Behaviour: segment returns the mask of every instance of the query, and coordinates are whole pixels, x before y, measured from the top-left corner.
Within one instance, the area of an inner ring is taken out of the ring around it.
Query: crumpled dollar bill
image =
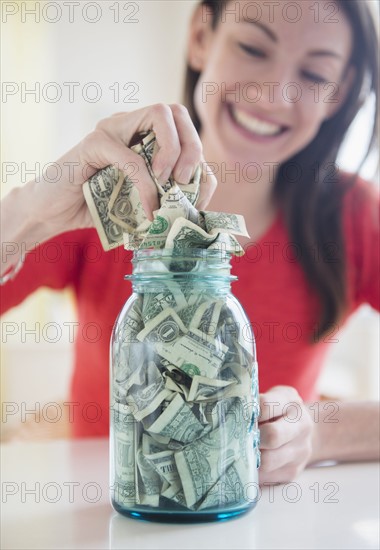
[[[154,221],[149,221],[142,207],[138,191],[133,181],[133,176],[125,175],[123,171],[111,165],[101,170],[91,177],[83,186],[84,195],[104,250],[109,250],[123,244],[126,249],[131,250],[151,248],[155,249],[170,248],[178,249],[187,248],[219,248],[234,255],[243,255],[243,250],[234,235],[248,236],[244,218],[240,215],[229,213],[198,211],[195,206],[198,199],[202,173],[202,165],[198,166],[190,183],[186,185],[176,182],[172,175],[163,186],[155,178],[152,168],[152,162],[158,146],[154,132],[150,132],[140,143],[130,148],[142,157],[156,186],[161,208],[154,212]]]

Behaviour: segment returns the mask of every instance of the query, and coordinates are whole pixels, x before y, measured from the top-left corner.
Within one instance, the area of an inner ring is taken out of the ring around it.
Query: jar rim
[[[176,253],[173,249],[164,248],[162,249],[139,249],[134,251],[132,262],[141,261],[147,259],[158,259],[175,258],[179,260],[184,259],[220,259],[229,262],[233,254],[223,249],[197,248],[184,248],[180,254]]]
[[[124,277],[127,280],[137,282],[158,281],[170,278],[182,279],[189,278],[202,280],[206,282],[211,280],[225,282],[230,282],[236,280],[236,277],[231,275],[231,263],[230,261],[232,254],[224,250],[214,249],[190,248],[185,248],[180,254],[176,254],[174,249],[145,249],[135,251],[132,259],[133,269],[133,273]]]

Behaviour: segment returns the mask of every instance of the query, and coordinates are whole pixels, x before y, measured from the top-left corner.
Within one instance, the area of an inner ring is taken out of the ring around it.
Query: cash
[[[154,214],[154,219],[151,223],[147,218],[141,203],[139,193],[134,183],[133,175],[126,175],[123,170],[115,166],[109,166],[99,171],[83,184],[83,193],[104,250],[108,251],[123,244],[126,249],[131,250],[142,248],[180,248],[184,246],[207,248],[211,244],[222,247],[232,254],[242,255],[243,251],[234,236],[237,235],[248,236],[243,216],[234,214],[198,211],[195,206],[199,194],[202,166],[198,166],[190,183],[186,185],[176,182],[172,175],[164,185],[159,184],[153,173],[152,164],[158,146],[154,132],[150,132],[142,141],[129,148],[144,159],[146,167],[156,186],[160,207]],[[186,230],[180,230],[186,220]]]
[[[83,191],[85,199],[104,250],[110,250],[120,245],[123,241],[123,229],[121,225],[110,219],[108,209],[111,196],[119,181],[124,182],[124,175],[114,166],[108,166],[95,174],[88,181],[83,184]]]
[[[237,325],[234,312],[223,299],[213,296],[208,289],[199,290],[194,285],[192,293],[179,282],[166,280],[160,292],[144,293],[139,304],[132,309],[133,323],[125,322],[121,325],[118,346],[124,352],[115,354],[113,389],[116,409],[114,426],[118,457],[116,501],[127,508],[149,507],[158,509],[202,511],[231,506],[244,506],[244,487],[257,479],[254,443],[254,422],[257,418],[252,411],[252,379],[257,376],[255,358],[248,342],[243,342],[240,329]],[[120,422],[120,411],[128,411],[128,421]],[[123,331],[128,341],[124,344]]]
[[[161,186],[154,177],[152,163],[158,145],[152,132],[131,149],[143,158],[156,187],[160,205],[151,223],[146,217],[132,179],[111,166],[95,174],[84,186],[84,193],[104,248],[108,250],[123,243],[126,249],[150,249],[170,251],[169,262],[155,262],[155,284],[136,293],[125,317],[116,323],[112,351],[113,376],[112,385],[112,409],[115,483],[114,499],[123,508],[200,511],[232,506],[244,506],[244,486],[256,479],[255,442],[257,438],[257,407],[252,408],[252,388],[257,399],[257,369],[252,344],[245,339],[236,317],[239,313],[223,294],[213,290],[213,281],[199,286],[187,276],[187,272],[199,273],[200,266],[186,253],[190,249],[217,249],[238,255],[244,253],[235,237],[247,235],[244,219],[238,215],[196,210],[201,171],[199,166],[190,185],[179,185],[172,176]],[[218,276],[216,267],[212,273]]]
[[[114,469],[115,473],[114,498],[120,505],[130,506],[134,505],[138,499],[136,488],[137,486],[136,465],[136,461],[135,457],[137,449],[138,431],[139,427],[136,424],[133,415],[131,415],[129,407],[116,403],[113,410],[113,422],[115,429],[115,436]]]

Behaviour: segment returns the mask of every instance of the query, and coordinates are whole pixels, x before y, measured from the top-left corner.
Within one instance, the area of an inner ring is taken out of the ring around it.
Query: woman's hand
[[[267,483],[285,483],[291,481],[303,470],[310,460],[312,453],[312,445],[314,433],[314,424],[310,414],[298,393],[292,386],[275,386],[264,394],[260,394],[260,412],[259,423],[260,433],[261,465],[259,471],[259,478],[260,484]]]
[[[143,159],[128,147],[135,134],[152,130],[155,132],[159,150],[153,161],[153,170],[159,182],[164,183],[172,172],[177,182],[185,184],[189,183],[197,166],[202,163],[203,171],[199,198],[196,206],[200,209],[205,209],[216,187],[216,179],[204,161],[201,142],[186,108],[177,104],[171,105],[157,104],[128,113],[118,113],[99,122],[94,130],[56,162],[51,164],[39,180],[29,182],[24,186],[13,189],[2,201],[2,222],[1,226],[2,242],[8,243],[9,252],[2,256],[2,273],[17,262],[23,249],[28,251],[40,243],[62,232],[81,228],[92,227],[93,223],[82,192],[82,184],[100,169],[111,164],[116,165],[127,174],[132,166],[134,182],[139,192],[142,205],[149,219],[153,219],[152,212],[159,207],[156,188],[150,176]]]
[[[57,171],[57,166],[51,167],[52,176],[47,172],[45,177],[36,188],[35,205],[44,222],[52,225],[61,231],[93,225],[84,200],[81,185],[98,170],[113,163],[127,173],[130,166],[137,167],[138,171],[134,175],[135,184],[138,189],[142,205],[151,220],[153,210],[158,208],[157,191],[142,158],[128,147],[134,135],[141,132],[154,130],[159,148],[153,163],[153,170],[160,183],[166,182],[172,172],[177,182],[185,184],[189,182],[196,168],[203,160],[201,142],[186,108],[181,105],[158,104],[127,113],[118,113],[99,122],[94,130],[77,145],[57,161],[62,174],[58,181],[50,183]],[[201,210],[208,203],[216,186],[216,179],[204,166],[204,171],[199,200],[197,205]]]

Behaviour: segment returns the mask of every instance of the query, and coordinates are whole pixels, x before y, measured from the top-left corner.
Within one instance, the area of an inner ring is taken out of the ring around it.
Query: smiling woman
[[[131,271],[130,255],[119,249],[107,253],[102,250],[83,197],[82,183],[100,168],[113,164],[123,166],[140,161],[131,148],[135,134],[154,129],[160,149],[151,166],[159,182],[164,183],[170,174],[186,186],[198,165],[206,160],[198,208],[243,214],[251,237],[239,239],[247,254],[234,262],[234,272],[239,278],[233,291],[245,309],[256,333],[262,413],[261,421],[262,453],[261,481],[288,481],[315,459],[358,460],[378,457],[377,425],[378,403],[338,403],[334,420],[329,422],[328,412],[319,402],[315,387],[328,349],[342,323],[364,302],[379,310],[378,197],[369,184],[337,167],[337,155],[347,131],[365,99],[372,93],[377,107],[378,39],[366,0],[284,2],[280,4],[255,1],[200,1],[190,21],[187,52],[186,105],[163,103],[161,80],[173,81],[168,56],[157,54],[154,45],[166,39],[169,52],[184,28],[174,28],[175,40],[164,34],[150,11],[145,12],[144,27],[136,27],[137,42],[128,42],[132,33],[121,32],[120,41],[128,55],[138,60],[139,74],[149,79],[160,103],[124,112],[102,118],[90,132],[56,161],[61,176],[54,181],[49,172],[6,195],[2,207],[2,240],[16,244],[14,249],[34,249],[39,254],[27,254],[22,269],[4,285],[2,304],[3,312],[17,305],[38,288],[72,289],[78,313],[79,330],[75,342],[74,371],[70,388],[70,400],[80,412],[87,403],[95,402],[102,413],[96,423],[76,413],[70,426],[75,437],[108,434],[108,372],[109,342],[112,324],[131,291],[121,281]],[[158,199],[150,174],[140,163],[135,185],[148,217],[152,218]],[[69,53],[87,52],[79,32],[77,42],[70,40],[55,66],[64,68]],[[109,70],[107,55],[102,51],[95,60],[97,73]],[[73,119],[61,115],[59,128],[71,136]],[[141,37],[149,35],[155,33],[143,63]],[[297,422],[290,421],[286,413],[290,402],[296,407]],[[90,340],[84,327],[97,327],[98,338]],[[8,254],[6,269],[17,263],[17,254]],[[48,250],[62,251],[56,262],[50,262]],[[256,5],[260,17],[252,15]],[[95,248],[95,259],[87,253]],[[121,73],[118,59],[115,74]]]
[[[347,295],[341,223],[342,198],[350,185],[348,178],[343,185],[336,163],[337,154],[348,128],[363,104],[363,98],[373,91],[377,97],[378,55],[373,37],[376,31],[366,2],[301,2],[295,15],[290,16],[288,9],[275,14],[261,3],[243,2],[234,3],[204,0],[193,20],[190,42],[190,50],[185,89],[185,100],[208,155],[207,160],[219,163],[223,160],[232,165],[238,160],[242,167],[252,161],[260,164],[265,191],[260,193],[258,182],[250,189],[250,206],[258,211],[257,219],[267,210],[267,222],[261,220],[256,229],[250,227],[251,238],[260,237],[272,220],[269,203],[283,211],[292,241],[302,250],[301,264],[311,285],[319,294],[321,301],[319,332],[322,337],[331,325],[342,321],[347,312]],[[367,155],[376,142],[377,99],[371,142]],[[331,249],[326,244],[332,242],[339,254],[339,261],[330,261]],[[258,93],[252,100],[246,90],[253,82]],[[213,208],[223,210],[223,205],[215,193],[212,204]],[[252,16],[252,7],[259,8],[259,17]],[[214,93],[205,92],[211,81]],[[289,88],[296,89],[296,96],[289,96]]]

